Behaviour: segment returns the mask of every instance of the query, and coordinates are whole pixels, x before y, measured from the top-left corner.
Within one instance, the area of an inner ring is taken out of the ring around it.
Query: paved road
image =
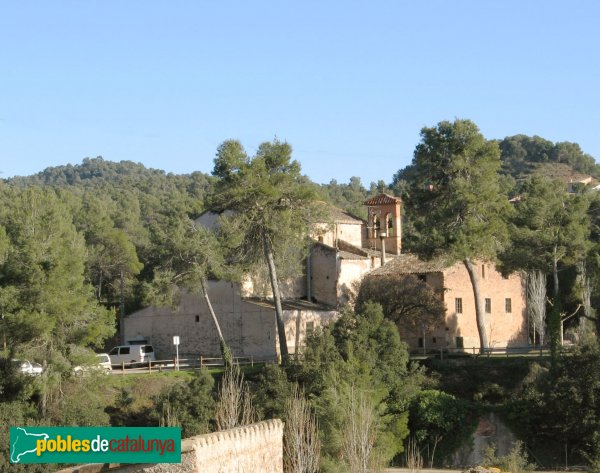
[[[432,469],[424,468],[420,470],[420,473],[461,473],[466,470],[442,469]],[[411,473],[411,470],[404,468],[389,468],[384,470],[387,473]],[[566,473],[563,471],[550,470],[548,471],[535,471],[535,473]]]
[[[420,473],[462,473],[462,470],[440,469],[427,469],[425,468],[420,470]],[[389,468],[383,471],[390,473],[411,473],[411,470],[407,468]]]

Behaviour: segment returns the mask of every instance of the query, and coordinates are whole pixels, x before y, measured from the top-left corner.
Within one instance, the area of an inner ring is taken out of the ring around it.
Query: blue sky
[[[365,184],[381,179],[389,182],[396,171],[409,163],[421,129],[445,119],[471,118],[488,139],[517,134],[539,135],[553,141],[577,141],[585,151],[600,159],[600,1],[485,0],[393,1],[138,1],[128,0],[25,2],[14,0],[0,3],[0,176],[28,175],[56,165],[80,163],[84,157],[102,156],[109,161],[130,160],[173,173],[210,172],[217,145],[228,138],[240,139],[250,154],[260,142],[277,138],[290,142],[305,174],[317,182],[344,181],[359,175]]]

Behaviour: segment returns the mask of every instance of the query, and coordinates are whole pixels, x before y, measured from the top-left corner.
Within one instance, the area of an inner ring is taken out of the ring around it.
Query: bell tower
[[[402,235],[401,216],[401,212],[402,200],[398,197],[383,193],[364,202],[368,209],[368,216],[366,240],[366,247],[381,251],[382,242],[386,252],[398,255],[401,253],[401,239]]]

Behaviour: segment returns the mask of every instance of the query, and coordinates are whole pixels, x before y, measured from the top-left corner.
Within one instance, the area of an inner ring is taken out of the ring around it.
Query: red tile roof
[[[390,195],[391,194],[382,193],[364,202],[364,205],[370,206],[394,204],[398,202],[402,202],[401,198]]]

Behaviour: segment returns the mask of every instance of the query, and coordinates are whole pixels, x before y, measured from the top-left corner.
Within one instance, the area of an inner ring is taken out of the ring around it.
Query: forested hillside
[[[172,222],[182,218],[195,218],[203,212],[205,196],[210,187],[210,176],[199,172],[188,175],[170,174],[129,161],[111,162],[99,157],[84,159],[81,164],[52,167],[32,176],[11,178],[4,181],[5,199],[13,200],[19,196],[39,194],[55,196],[55,200],[65,207],[71,215],[75,229],[84,236],[87,250],[85,279],[93,288],[97,300],[106,307],[115,307],[121,303],[121,275],[123,271],[126,312],[141,306],[143,297],[142,285],[152,279],[152,273],[165,242],[169,237],[169,230]],[[50,201],[43,197],[37,204],[42,205]]]
[[[236,279],[242,272],[267,262],[276,279],[301,270],[309,225],[321,222],[322,201],[327,201],[361,218],[367,217],[363,202],[381,191],[403,196],[403,248],[425,259],[441,255],[458,264],[481,259],[496,263],[506,273],[518,271],[541,282],[527,325],[531,343],[549,345],[552,354],[538,364],[524,363],[505,387],[490,377],[484,356],[475,364],[481,378],[474,380],[471,373],[444,379],[409,361],[407,345],[400,339],[394,317],[386,304],[378,305],[377,283],[361,293],[373,294],[353,307],[344,307],[338,321],[310,336],[302,357],[255,369],[250,387],[259,418],[291,416],[289,406],[304,400],[322,428],[321,472],[346,472],[352,459],[344,449],[349,426],[365,422],[374,456],[365,460],[375,468],[394,460],[400,464],[409,438],[432,451],[430,462],[437,465],[468,437],[480,411],[499,410],[531,447],[555,450],[567,443],[569,457],[588,464],[600,463],[600,385],[597,308],[600,304],[600,196],[585,185],[567,192],[566,181],[576,173],[600,176],[597,163],[574,143],[557,143],[519,135],[499,141],[486,140],[470,120],[455,120],[424,129],[412,163],[396,173],[389,187],[382,181],[365,187],[359,178],[318,186],[300,173],[300,164],[291,159],[291,146],[278,141],[263,143],[255,156],[248,156],[239,142],[227,141],[218,150],[212,177],[199,172],[188,175],[169,174],[128,161],[114,163],[98,157],[78,164],[49,168],[33,176],[0,180],[0,334],[3,344],[0,361],[0,440],[6,440],[8,422],[54,425],[107,425],[175,423],[188,435],[218,429],[218,390],[212,377],[204,370],[143,400],[144,410],[133,412],[131,394],[125,387],[109,399],[98,394],[98,379],[76,379],[72,367],[93,361],[93,353],[114,345],[118,316],[154,302],[176,303],[177,286],[201,292],[207,277]],[[236,208],[236,218],[223,219],[220,235],[200,231],[191,221],[207,209],[218,210]],[[30,359],[44,364],[44,375],[34,378],[17,374],[13,359]],[[559,458],[546,451],[549,465]],[[564,340],[579,346],[565,351]],[[482,354],[489,342],[481,336]],[[221,338],[224,359],[229,354]],[[7,465],[0,454],[0,469]]]
[[[567,142],[558,142],[554,143],[538,136],[515,135],[498,141],[501,152],[502,172],[510,175],[516,179],[523,179],[529,175],[545,171],[551,177],[569,177],[569,171],[571,175],[582,174],[590,175],[596,178],[600,177],[600,168],[594,157],[584,152],[577,143]],[[553,176],[549,165],[556,165],[556,172]]]

